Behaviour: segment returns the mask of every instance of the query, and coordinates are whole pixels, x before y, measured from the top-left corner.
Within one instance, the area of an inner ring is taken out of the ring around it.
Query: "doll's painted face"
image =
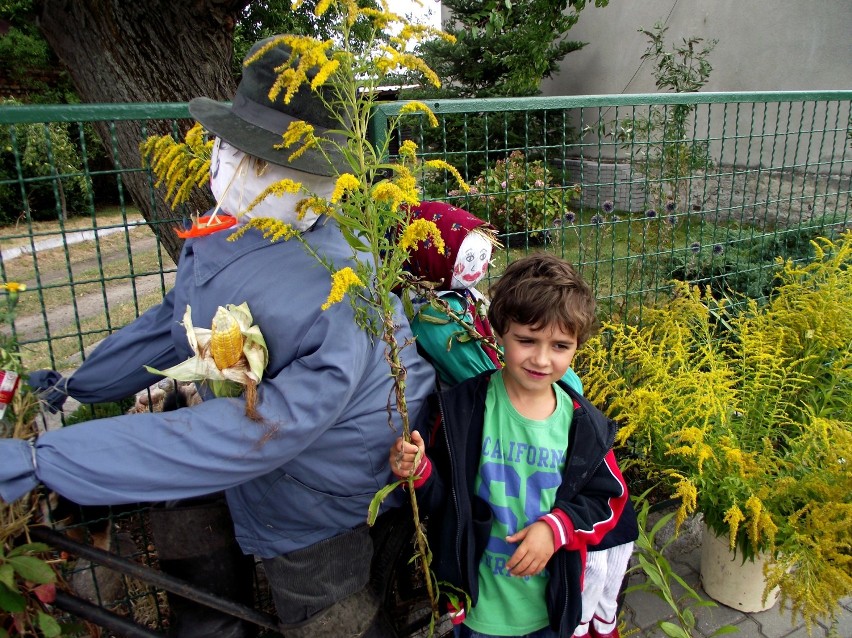
[[[456,290],[460,289],[471,288],[481,281],[487,272],[492,250],[492,244],[482,235],[472,231],[465,237],[459,249],[454,267],[451,288]]]

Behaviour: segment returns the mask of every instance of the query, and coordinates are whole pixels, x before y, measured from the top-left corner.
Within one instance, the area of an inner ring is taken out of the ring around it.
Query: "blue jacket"
[[[400,431],[389,426],[388,405],[393,398],[384,342],[356,326],[348,297],[324,311],[320,310],[330,291],[330,273],[295,240],[272,243],[253,229],[234,242],[227,241],[228,231],[187,241],[182,251],[174,287],[161,303],[106,339],[67,381],[67,393],[85,404],[123,399],[163,378],[145,371],[143,364],[162,370],[192,357],[181,321],[187,305],[191,305],[193,325],[208,328],[218,305],[247,303],[268,344],[270,362],[257,392],[263,424],[245,418],[243,399],[214,398],[203,388],[204,403],[167,413],[144,413],[97,420],[46,433],[38,438],[33,449],[21,440],[0,440],[0,497],[11,502],[39,483],[81,504],[112,504],[174,500],[225,490],[243,552],[269,558],[310,545],[364,523],[372,496],[391,479],[386,453]],[[406,397],[412,420],[434,386],[434,372],[412,345],[403,349],[403,362],[407,370]],[[351,249],[334,223],[323,218],[303,236],[313,249],[338,268],[352,264]],[[413,336],[400,310],[397,339],[402,344]]]

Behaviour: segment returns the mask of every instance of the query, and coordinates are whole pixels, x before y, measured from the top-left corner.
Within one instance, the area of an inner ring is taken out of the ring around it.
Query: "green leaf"
[[[649,538],[653,540],[661,528],[674,516],[675,512],[670,512],[659,519],[648,534]]]
[[[659,626],[664,633],[671,638],[690,638],[683,628],[668,621],[660,621]]]
[[[17,547],[10,551],[8,555],[10,558],[14,556],[25,554],[29,554],[49,552],[52,549],[46,543],[29,543]]]
[[[37,611],[37,625],[46,638],[53,638],[62,634],[62,628],[54,618],[42,611]]]
[[[0,584],[4,585],[9,589],[14,591],[16,588],[14,574],[14,568],[8,564],[2,564],[0,567]]]
[[[5,585],[0,584],[0,609],[12,613],[18,613],[24,611],[26,608],[26,599],[19,593],[13,590],[8,589]]]
[[[384,499],[400,485],[407,482],[406,480],[398,480],[383,487],[375,494],[368,508],[368,515],[367,522],[371,527],[375,522],[377,518],[380,506]]]
[[[25,556],[17,556],[8,559],[8,563],[12,565],[17,573],[25,580],[35,583],[50,583],[55,581],[56,577],[52,568],[43,560],[35,557]]]

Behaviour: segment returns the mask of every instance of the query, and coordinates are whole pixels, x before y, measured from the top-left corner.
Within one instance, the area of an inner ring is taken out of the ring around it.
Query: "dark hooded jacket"
[[[431,471],[417,488],[419,506],[428,516],[427,528],[433,557],[432,567],[438,579],[446,581],[468,593],[474,606],[478,598],[478,567],[489,538],[493,516],[489,504],[475,493],[475,482],[479,466],[487,389],[492,371],[487,371],[433,396],[432,411],[426,410],[418,427],[427,442]],[[586,546],[598,544],[615,525],[628,498],[626,486],[610,449],[617,429],[616,425],[568,385],[560,381],[560,385],[572,398],[574,409],[562,482],[557,492],[554,510],[560,510],[569,518],[573,528],[566,544],[553,555],[547,566],[550,577],[547,589],[547,604],[551,627],[562,635],[572,635],[581,615],[581,581],[584,570]]]

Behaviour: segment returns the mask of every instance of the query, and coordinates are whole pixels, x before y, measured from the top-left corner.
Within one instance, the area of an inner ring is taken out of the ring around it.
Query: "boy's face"
[[[504,350],[505,367],[503,371],[504,384],[509,392],[532,397],[540,393],[550,393],[550,386],[564,375],[570,366],[577,349],[577,341],[574,335],[563,331],[559,324],[550,324],[536,331],[527,325],[511,322],[504,334],[496,338]]]

